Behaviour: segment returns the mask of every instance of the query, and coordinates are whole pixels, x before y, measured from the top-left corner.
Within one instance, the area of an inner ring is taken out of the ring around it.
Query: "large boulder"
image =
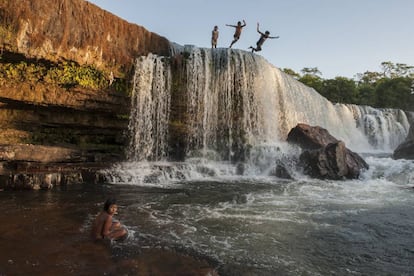
[[[405,141],[396,148],[393,154],[394,159],[407,159],[414,160],[414,126],[413,124],[410,128],[409,133]]]
[[[304,173],[313,177],[323,179],[331,179],[335,180],[348,179],[355,179],[359,177],[362,170],[369,168],[368,164],[357,154],[346,148],[344,142],[340,141],[335,143],[331,143],[319,149],[309,151],[308,149],[302,153],[300,157],[300,165],[304,168]]]
[[[306,124],[300,123],[289,132],[287,139],[288,142],[299,145],[301,148],[310,150],[314,149],[318,149],[330,143],[335,143],[339,141],[334,137],[325,129],[318,126],[310,126]]]
[[[304,150],[299,158],[300,160],[299,164],[303,169],[305,174],[309,175],[316,178],[337,180],[342,179],[354,179],[359,177],[362,170],[365,170],[369,168],[368,164],[357,153],[353,152],[346,147],[344,142],[340,141],[334,137],[325,129],[318,126],[311,126],[304,124],[299,124],[289,132],[287,140],[290,143],[298,145]]]

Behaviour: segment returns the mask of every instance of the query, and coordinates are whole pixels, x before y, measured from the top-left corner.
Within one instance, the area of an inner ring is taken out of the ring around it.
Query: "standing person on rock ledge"
[[[217,48],[217,43],[219,35],[218,26],[214,26],[214,28],[212,32],[211,42],[212,48]]]
[[[258,46],[255,48],[251,46],[250,45],[249,49],[252,49],[252,54],[255,50],[257,52],[262,50],[262,48],[261,48],[266,39],[270,38],[271,39],[275,39],[279,38],[279,36],[273,37],[270,36],[270,32],[269,31],[265,31],[265,33],[262,33],[259,29],[259,23],[257,23],[257,32],[261,35],[259,40],[258,40],[256,44]]]
[[[232,25],[226,24],[226,26],[233,27],[235,28],[234,38],[229,47],[230,48],[231,48],[233,44],[239,40],[243,27],[247,26],[245,20],[243,20],[243,26],[242,24],[239,20],[237,24],[238,25]]]

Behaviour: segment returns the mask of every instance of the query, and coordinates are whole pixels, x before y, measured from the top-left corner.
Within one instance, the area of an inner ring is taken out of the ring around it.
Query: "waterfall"
[[[367,106],[352,106],[356,111],[357,117],[356,117],[358,125],[363,128],[364,132],[372,146],[386,151],[393,151],[407,136],[410,125],[407,116],[403,111],[395,109],[377,109]]]
[[[169,148],[176,144],[176,149],[183,151],[186,158],[197,156],[213,156],[220,160],[236,160],[243,161],[248,158],[253,148],[264,146],[280,146],[286,138],[289,131],[299,123],[324,127],[335,137],[345,142],[348,147],[357,152],[384,151],[390,152],[405,139],[409,128],[409,124],[406,114],[400,110],[382,109],[375,109],[371,107],[343,104],[333,104],[314,90],[301,83],[272,65],[260,56],[245,51],[230,49],[207,49],[190,46],[175,46],[174,57],[166,58],[151,55],[137,59],[136,67],[130,128],[132,138],[129,151],[129,160],[159,160],[168,159]],[[170,134],[172,125],[180,125],[184,132],[179,143]],[[171,110],[179,110],[183,114],[171,116]],[[180,66],[171,66],[179,58]]]
[[[168,127],[170,107],[170,99],[171,71],[167,63],[162,60],[165,59],[151,54],[148,56],[137,59],[133,84],[132,106],[130,118],[129,129],[131,136],[128,154],[129,161],[158,160],[167,156],[168,144],[167,138],[168,136]]]
[[[234,151],[245,145],[253,145],[271,139],[278,138],[277,125],[270,123],[273,117],[278,115],[274,112],[269,112],[269,108],[272,108],[270,102],[275,101],[276,94],[271,95],[267,100],[263,98],[266,84],[258,76],[259,66],[255,55],[246,55],[240,51],[235,51],[224,49],[213,51],[197,48],[187,47],[183,50],[188,53],[186,71],[187,81],[186,88],[188,95],[187,111],[191,119],[188,123],[190,131],[188,140],[192,150],[220,150],[224,159],[230,159],[235,155],[241,154]]]

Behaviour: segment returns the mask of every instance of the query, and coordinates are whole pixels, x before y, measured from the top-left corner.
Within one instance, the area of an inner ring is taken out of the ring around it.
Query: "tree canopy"
[[[323,79],[320,72],[317,67],[303,68],[300,74],[289,68],[284,68],[283,71],[308,86],[313,88],[329,100],[336,103],[345,103],[363,105],[368,105],[379,108],[395,108],[407,111],[414,111],[414,66],[400,63],[393,63],[389,61],[381,63],[380,72],[373,72],[367,71],[363,73],[358,73],[354,79],[339,76],[332,79]]]

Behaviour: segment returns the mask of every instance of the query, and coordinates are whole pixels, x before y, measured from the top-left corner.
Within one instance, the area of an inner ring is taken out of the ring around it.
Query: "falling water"
[[[165,58],[151,55],[137,59],[130,126],[131,138],[128,162],[116,164],[107,174],[110,183],[119,185],[121,200],[127,203],[122,221],[139,235],[121,246],[131,253],[138,246],[160,246],[183,250],[217,260],[221,275],[412,275],[413,244],[414,162],[407,160],[393,160],[388,154],[405,139],[409,128],[409,121],[404,111],[345,104],[333,104],[312,89],[279,70],[258,55],[234,49],[203,49],[190,46],[175,46],[172,57]],[[288,132],[299,123],[322,126],[356,152],[363,153],[370,169],[361,173],[360,179],[341,181],[326,181],[303,176],[294,163],[299,150],[285,143]],[[271,171],[280,160],[286,166],[293,179],[279,179]],[[174,150],[182,151],[183,160],[173,161]]]
[[[161,159],[165,157],[167,153],[167,148],[168,126],[170,107],[170,94],[171,72],[168,64],[164,62],[162,57],[158,57],[151,54],[147,57],[137,59],[136,64],[136,69],[133,81],[132,110],[130,118],[129,128],[131,136],[128,157],[130,161],[155,160]]]
[[[228,49],[206,49],[189,46],[185,46],[174,50],[184,61],[183,83],[179,84],[185,89],[185,112],[187,116],[181,123],[186,126],[186,156],[205,156],[209,153],[214,152],[219,154],[219,159],[228,160],[245,160],[247,152],[253,148],[268,145],[279,146],[286,138],[289,131],[299,123],[320,126],[327,129],[332,135],[343,141],[353,150],[360,152],[385,151],[390,152],[407,136],[409,125],[406,114],[402,111],[332,103],[312,89],[304,85],[267,62],[263,57],[243,51]],[[173,106],[175,99],[171,99],[171,75],[180,73],[171,69],[170,60],[151,55],[137,59],[134,83],[134,98],[130,127],[132,137],[129,155],[131,160],[160,160],[168,158],[168,130],[170,101]]]

